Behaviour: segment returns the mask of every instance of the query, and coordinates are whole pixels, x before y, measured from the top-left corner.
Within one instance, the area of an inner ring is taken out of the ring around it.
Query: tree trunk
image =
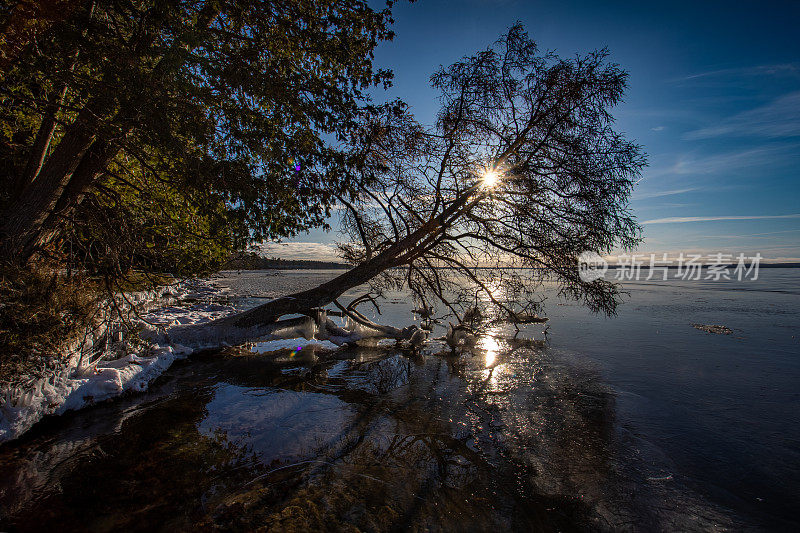
[[[319,329],[330,338],[330,329],[339,327],[326,319],[311,318],[321,308],[331,303],[347,291],[365,283],[387,269],[405,264],[414,259],[449,222],[452,218],[481,199],[474,194],[480,189],[476,186],[465,191],[437,217],[431,219],[369,260],[315,288],[279,298],[247,311],[205,323],[172,327],[167,333],[165,341],[198,347],[217,347],[223,345],[235,345],[266,338],[291,338],[301,336],[311,339]],[[369,323],[363,316],[357,316],[357,321],[385,336],[401,339],[410,339],[416,331],[411,329],[399,330]],[[309,314],[298,322],[279,321],[280,317],[289,314]],[[349,334],[339,328],[338,334]]]
[[[247,311],[205,323],[171,327],[165,340],[169,342],[197,347],[217,347],[223,345],[235,345],[267,338],[316,337],[321,331],[325,338],[343,338],[353,333],[345,331],[323,317],[317,317],[314,312],[331,303],[347,291],[365,283],[387,269],[398,265],[398,260],[418,243],[441,227],[441,222],[435,218],[369,260],[315,288],[279,298]],[[415,330],[390,328],[369,323],[363,316],[355,315],[354,320],[384,336],[401,339],[410,339]],[[289,321],[279,321],[280,317],[288,314],[305,314],[310,316]]]
[[[79,205],[86,193],[94,182],[105,170],[121,149],[121,143],[117,141],[98,140],[94,142],[81,160],[68,184],[63,191],[58,201],[50,214],[43,223],[40,231],[32,246],[37,249],[50,243],[59,233],[58,226],[60,221],[67,217],[73,209]],[[127,131],[133,128],[128,127]],[[123,132],[123,136],[128,132]]]
[[[24,170],[13,185],[13,194],[17,196],[21,194],[28,185],[35,180],[41,169],[50,146],[57,125],[56,117],[64,102],[68,88],[68,81],[75,70],[80,50],[77,45],[64,69],[63,78],[58,89],[54,91],[45,109],[42,120]],[[91,19],[94,9],[94,0],[89,5],[87,19]],[[86,30],[82,33],[85,37]]]
[[[93,167],[97,160],[90,148],[100,149],[101,145],[93,144],[99,131],[102,118],[106,116],[112,104],[110,99],[100,100],[94,98],[79,113],[76,119],[68,128],[50,156],[46,160],[36,179],[26,187],[7,214],[0,232],[0,262],[26,264],[33,254],[40,239],[44,223],[53,213],[73,177],[82,164],[87,166],[87,170]],[[87,154],[91,157],[84,163],[84,159]]]
[[[84,156],[93,144],[102,120],[110,113],[114,98],[107,95],[103,98],[95,97],[80,111],[74,123],[69,127],[51,155],[47,158],[36,179],[22,191],[17,201],[7,214],[0,230],[0,262],[23,264],[28,262],[39,244],[52,240],[59,217],[67,213],[80,199],[92,182],[119,151],[119,144],[112,140],[110,145],[98,145],[96,153],[90,151],[88,160],[83,164]],[[191,50],[185,43],[170,47],[154,67],[152,74],[153,81],[159,80],[183,64],[185,57]],[[209,1],[204,3],[198,18],[198,27],[208,27],[220,12],[216,2]],[[78,175],[74,185],[70,186],[65,196],[65,192],[80,164],[87,166]],[[132,125],[122,128],[122,137],[132,130]],[[131,124],[131,120],[125,120],[122,113],[122,124]],[[128,109],[128,115],[135,115],[135,109]]]
[[[235,345],[275,336],[282,338],[298,337],[314,338],[319,328],[324,328],[328,325],[324,319],[317,319],[316,324],[312,318],[314,310],[328,305],[348,290],[365,283],[384,269],[382,265],[389,258],[378,256],[373,260],[358,266],[315,288],[279,298],[247,311],[206,323],[172,327],[168,332],[168,342],[198,347],[214,347],[224,345]],[[280,317],[288,314],[305,314],[310,316],[288,321],[279,321]],[[288,327],[294,331],[289,337],[285,333]]]
[[[24,189],[18,200],[7,213],[5,222],[0,234],[2,238],[2,249],[0,249],[0,260],[21,264],[27,263],[33,251],[33,247],[43,223],[52,212],[84,155],[94,140],[98,121],[96,114],[84,107],[76,121],[68,130],[44,165],[37,179]]]
[[[67,85],[63,84],[59,91],[56,92],[47,106],[24,171],[15,182],[13,185],[13,194],[17,195],[21,194],[28,185],[35,180],[41,169],[55,131],[56,123],[56,115],[62,104],[67,89]]]

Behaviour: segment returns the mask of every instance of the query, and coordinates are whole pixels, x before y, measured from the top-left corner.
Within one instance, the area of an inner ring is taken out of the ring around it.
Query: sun
[[[499,173],[495,170],[491,169],[487,169],[483,174],[481,179],[482,181],[482,187],[486,189],[490,189],[496,186],[499,180]]]

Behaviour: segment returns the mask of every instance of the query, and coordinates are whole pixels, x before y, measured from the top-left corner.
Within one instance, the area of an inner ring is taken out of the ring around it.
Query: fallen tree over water
[[[352,239],[339,247],[343,258],[356,266],[316,288],[285,296],[245,312],[203,324],[170,328],[166,340],[203,347],[291,335],[329,339],[341,343],[367,335],[411,340],[416,332],[369,323],[354,307],[374,300],[387,288],[408,288],[426,311],[440,305],[461,324],[480,300],[506,317],[536,317],[542,302],[539,291],[544,281],[556,282],[562,296],[583,301],[590,309],[612,313],[619,301],[618,286],[601,279],[586,281],[579,276],[576,257],[586,252],[609,253],[616,245],[626,249],[638,242],[639,228],[626,208],[629,195],[645,161],[640,149],[614,130],[610,109],[622,98],[627,74],[608,60],[605,50],[567,60],[540,53],[519,24],[488,49],[433,74],[432,85],[441,92],[442,107],[433,128],[422,127],[401,107],[376,110],[363,127],[353,149],[360,173],[349,195],[338,196],[343,229]],[[345,312],[349,326],[343,329],[332,322],[321,309],[334,302]],[[336,302],[346,291],[366,284],[365,295],[347,309]]]

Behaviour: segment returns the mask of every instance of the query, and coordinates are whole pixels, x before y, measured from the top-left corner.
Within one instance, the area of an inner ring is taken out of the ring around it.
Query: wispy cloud
[[[776,146],[770,146],[706,155],[699,155],[692,153],[679,154],[672,165],[652,168],[647,169],[639,182],[665,176],[683,176],[739,173],[743,170],[759,167],[765,168],[777,165],[785,165],[789,159],[797,159],[800,152],[800,143],[786,143]]]
[[[776,234],[782,236],[788,233],[793,233],[800,232],[800,229],[792,229],[789,230],[766,232],[732,235],[704,235],[694,236],[691,238],[695,240],[702,239],[744,239],[767,240],[771,240],[776,238]]]
[[[772,64],[712,70],[693,74],[675,81],[683,81],[707,79],[714,78],[747,77],[778,76],[782,75],[795,76],[800,76],[800,64],[796,63],[784,63],[780,64]]]
[[[643,221],[642,224],[657,224],[678,223],[701,222],[735,220],[750,220],[773,219],[789,219],[800,218],[800,213],[795,214],[777,215],[734,216],[705,216],[683,217],[670,217]]]
[[[695,203],[690,203],[670,202],[666,202],[651,206],[653,208],[674,209],[692,207],[696,207],[701,204]]]
[[[762,248],[721,246],[713,248],[707,247],[661,248],[640,248],[634,251],[625,251],[617,250],[612,254],[604,255],[603,258],[611,264],[626,262],[630,262],[630,257],[633,253],[638,256],[638,260],[647,266],[652,253],[656,261],[662,260],[663,254],[667,254],[667,259],[672,261],[676,266],[681,253],[685,256],[699,255],[705,258],[711,258],[720,253],[729,254],[735,259],[740,254],[744,254],[745,258],[751,258],[759,254],[762,258],[761,263],[792,262],[799,262],[800,247],[793,246]],[[787,250],[791,252],[796,251],[799,255],[790,256],[786,254]]]
[[[779,138],[800,137],[800,90],[782,96],[763,106],[742,112],[721,121],[717,124],[703,128],[688,133],[683,137],[688,140],[696,140],[725,136]]]
[[[695,187],[688,187],[688,188],[660,191],[649,192],[639,193],[635,193],[632,197],[632,199],[637,200],[647,199],[675,195],[683,194],[685,193],[699,190],[701,188]]]
[[[757,148],[697,157],[692,154],[682,155],[670,170],[673,173],[682,175],[697,174],[710,174],[731,171],[729,170],[756,166],[775,161],[776,153],[782,149],[777,147],[774,148]]]
[[[651,131],[658,132],[663,131],[665,128],[666,130],[665,126],[660,125],[652,128],[651,127]]]
[[[261,253],[269,257],[277,257],[282,259],[301,260],[336,261],[341,260],[337,253],[337,249],[335,245],[329,243],[309,242],[288,242],[286,243],[266,243],[259,246]]]

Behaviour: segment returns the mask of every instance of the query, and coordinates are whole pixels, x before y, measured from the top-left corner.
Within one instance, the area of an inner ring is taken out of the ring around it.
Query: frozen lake
[[[643,281],[626,283],[630,296],[613,319],[593,315],[577,305],[549,299],[544,310],[550,319],[546,339],[541,325],[530,326],[515,338],[513,327],[494,327],[471,348],[452,356],[435,340],[418,356],[392,347],[376,349],[349,348],[332,354],[307,347],[297,353],[231,352],[196,356],[171,368],[145,393],[42,422],[23,438],[0,448],[0,526],[15,530],[61,529],[284,528],[437,529],[570,529],[707,530],[716,527],[787,530],[800,528],[800,314],[800,270],[763,268],[757,282]],[[228,287],[237,306],[249,307],[269,298],[316,285],[341,271],[227,272],[217,283]],[[416,322],[408,295],[392,292],[372,319],[399,326]],[[726,325],[733,334],[720,336],[692,328],[692,323]]]

